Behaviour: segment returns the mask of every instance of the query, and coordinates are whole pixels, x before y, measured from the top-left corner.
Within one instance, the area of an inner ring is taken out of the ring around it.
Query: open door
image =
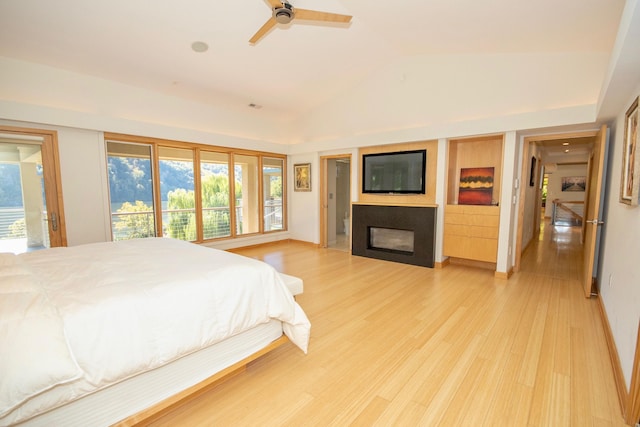
[[[3,197],[0,203],[0,243],[4,250],[17,253],[42,248],[67,246],[59,168],[57,142],[57,133],[53,131],[7,127],[0,127],[0,164],[3,168]]]
[[[600,227],[603,223],[602,218],[602,205],[601,201],[604,170],[604,163],[607,146],[607,127],[603,125],[595,137],[591,158],[590,157],[588,170],[589,169],[587,193],[585,203],[585,209],[583,259],[583,287],[585,295],[587,298],[596,292],[594,280],[594,268],[597,258],[597,245],[599,242],[599,233]]]
[[[350,250],[350,239],[349,235],[350,223],[351,199],[350,195],[351,167],[351,155],[343,155],[321,156],[320,162],[320,247],[325,248],[338,249],[346,251]]]

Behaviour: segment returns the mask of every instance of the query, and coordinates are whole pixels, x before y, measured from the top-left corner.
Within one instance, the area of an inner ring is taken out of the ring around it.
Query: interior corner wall
[[[500,211],[499,236],[496,268],[496,272],[507,273],[512,269],[514,257],[513,254],[515,229],[517,213],[517,191],[514,186],[515,178],[518,174],[519,164],[518,160],[519,156],[519,152],[517,140],[515,131],[505,132],[503,143],[503,154],[501,182]]]
[[[446,197],[445,190],[447,179],[448,151],[447,149],[448,141],[445,137],[438,140],[438,152],[439,154],[437,163],[436,176],[437,181],[443,184],[436,187],[436,193],[435,202],[438,206],[436,216],[435,254],[434,255],[436,264],[444,261],[443,249],[444,239],[444,208],[446,204],[445,197]]]

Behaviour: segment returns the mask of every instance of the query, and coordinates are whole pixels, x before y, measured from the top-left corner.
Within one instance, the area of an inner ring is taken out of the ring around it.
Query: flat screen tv
[[[426,158],[426,150],[415,150],[411,151],[365,154],[362,159],[362,193],[370,193],[411,194],[425,194]]]

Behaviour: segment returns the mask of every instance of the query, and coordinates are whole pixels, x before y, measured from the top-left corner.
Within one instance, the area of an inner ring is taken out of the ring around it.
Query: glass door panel
[[[64,232],[64,219],[58,207],[57,180],[57,162],[52,136],[21,133],[2,133],[0,135],[0,251],[19,253],[67,244]]]
[[[284,160],[282,159],[264,157],[263,160],[262,170],[263,190],[263,199],[264,203],[263,210],[263,226],[264,232],[266,232],[284,229],[283,194],[283,172]]]
[[[233,155],[234,162],[235,196],[236,200],[235,209],[235,213],[236,235],[255,233],[260,232],[259,182],[259,160],[258,156],[244,155]]]

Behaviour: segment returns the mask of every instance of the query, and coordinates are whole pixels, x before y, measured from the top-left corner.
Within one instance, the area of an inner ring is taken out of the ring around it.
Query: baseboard
[[[601,296],[597,295],[598,306],[602,322],[607,344],[609,356],[614,373],[614,378],[620,406],[623,415],[627,413],[628,392],[626,388],[626,384],[620,361],[619,355],[617,350],[608,318]]]
[[[449,257],[443,260],[443,261],[434,263],[434,268],[439,269],[441,269],[449,265],[450,263]]]
[[[495,277],[500,279],[504,279],[506,280],[510,278],[514,273],[514,272],[513,268],[510,268],[507,272],[503,272],[495,271],[494,276]]]
[[[485,269],[492,270],[496,271],[496,263],[480,261],[453,257],[449,257],[449,263],[453,265],[462,265],[472,267]]]
[[[310,246],[314,248],[319,248],[319,245],[315,243],[305,241],[290,239],[284,239],[280,240],[272,241],[243,246],[227,249],[225,249],[229,252],[234,252],[243,250],[275,245],[286,243],[291,243],[302,244]]]
[[[288,239],[286,240],[290,243],[302,244],[305,245],[310,246],[317,249],[318,248],[320,247],[319,244],[311,242],[293,239]]]

